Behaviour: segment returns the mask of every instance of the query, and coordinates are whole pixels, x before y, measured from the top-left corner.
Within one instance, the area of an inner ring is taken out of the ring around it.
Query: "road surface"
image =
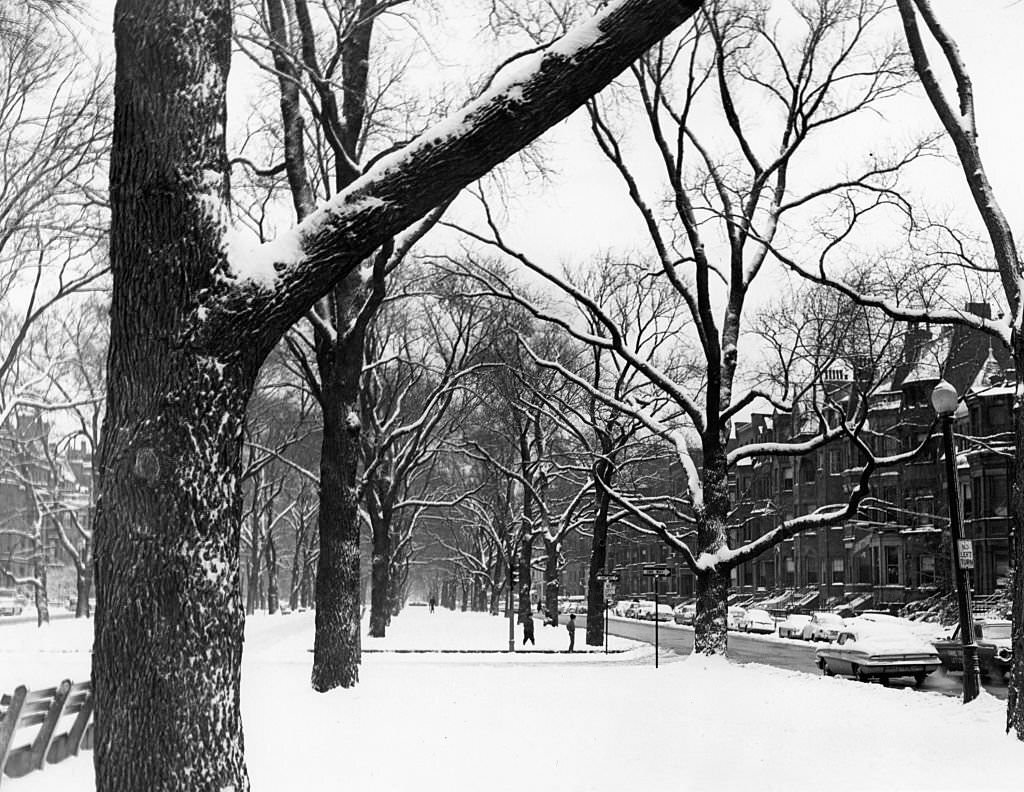
[[[737,664],[759,663],[785,669],[820,675],[820,671],[815,664],[815,644],[794,640],[748,635],[729,631],[727,656]],[[693,651],[693,629],[688,627],[661,623],[659,627],[659,650],[685,655]],[[654,623],[611,617],[609,623],[609,634],[654,644]],[[918,689],[953,696],[963,695],[960,674],[947,674],[940,668],[928,676],[924,684]],[[1004,682],[983,682],[984,689],[998,698],[1006,699],[1007,688]],[[578,617],[577,640],[585,639],[585,618]],[[892,687],[914,687],[913,680],[896,679],[891,682]],[[561,616],[560,620],[563,624],[568,617]]]

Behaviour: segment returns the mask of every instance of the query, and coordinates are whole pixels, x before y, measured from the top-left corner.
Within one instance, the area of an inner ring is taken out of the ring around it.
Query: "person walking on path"
[[[531,614],[527,614],[522,621],[524,630],[523,635],[523,645],[525,646],[527,642],[535,646],[534,627],[533,619]]]
[[[436,599],[432,594],[429,599],[429,612],[433,614],[435,609],[436,603]]]
[[[569,620],[567,624],[567,628],[569,637],[569,643],[568,652],[574,652],[574,647],[575,631],[576,625],[575,618],[575,614],[570,614]]]

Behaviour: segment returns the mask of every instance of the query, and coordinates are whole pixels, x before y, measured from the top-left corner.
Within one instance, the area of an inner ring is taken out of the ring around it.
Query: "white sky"
[[[626,197],[620,180],[595,149],[580,113],[550,131],[544,139],[544,155],[556,173],[547,184],[536,179],[516,184],[511,208],[512,238],[536,252],[550,256],[550,260],[577,260],[602,248],[631,249],[646,244],[643,230]],[[1024,235],[1024,182],[1021,178],[1019,142],[1024,113],[1024,81],[1018,80],[1020,42],[1024,36],[1024,4],[1006,0],[932,0],[937,13],[958,41],[974,80],[980,140],[989,175],[1014,228]],[[433,66],[421,51],[417,81],[427,91],[437,91],[439,84],[473,80],[516,47],[493,44],[481,30],[480,3],[467,0],[445,2],[442,22],[428,30]],[[952,165],[932,162],[917,188],[937,205],[959,205],[973,223],[973,215],[963,178]],[[921,98],[906,98],[888,109],[889,117],[878,120],[877,135],[881,146],[898,141],[901,129],[938,127],[929,107]],[[112,0],[90,0],[91,25],[99,51],[112,52]],[[235,121],[246,103],[245,71],[237,66],[233,73]]]

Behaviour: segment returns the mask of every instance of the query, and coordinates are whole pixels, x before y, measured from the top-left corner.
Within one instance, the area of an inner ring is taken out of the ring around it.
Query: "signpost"
[[[597,580],[604,582],[604,651],[606,655],[608,651],[608,620],[609,598],[609,588],[613,594],[615,589],[614,584],[620,581],[621,575],[617,572],[598,571],[595,576]]]
[[[973,544],[971,540],[957,540],[958,549],[959,565],[961,569],[974,569],[975,565],[974,563]]]
[[[663,564],[645,564],[642,569],[642,575],[646,577],[653,577],[653,581],[655,601],[655,611],[654,615],[655,633],[655,667],[659,668],[659,612],[659,586],[658,579],[664,577],[669,577],[672,573],[671,568]]]

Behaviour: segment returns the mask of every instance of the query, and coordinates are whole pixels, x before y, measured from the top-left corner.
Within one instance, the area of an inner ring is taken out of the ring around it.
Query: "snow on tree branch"
[[[702,4],[697,0],[619,0],[530,59],[529,68],[520,66],[511,77],[499,78],[483,95],[400,150],[382,159],[334,199],[318,209],[294,229],[260,248],[248,248],[234,236],[229,240],[223,282],[208,293],[197,313],[198,325],[193,341],[212,350],[233,351],[230,339],[238,337],[239,324],[252,331],[266,350],[323,294],[389,238],[416,221],[574,111],[604,87],[641,54],[691,16]]]

